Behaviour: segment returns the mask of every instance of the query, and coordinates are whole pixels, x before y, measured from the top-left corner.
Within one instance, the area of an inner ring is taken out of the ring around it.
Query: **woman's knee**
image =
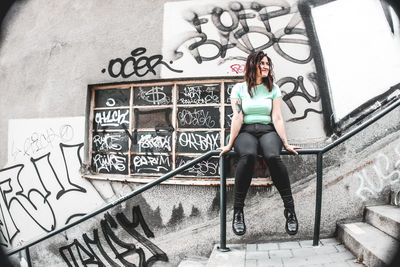
[[[271,153],[267,153],[265,154],[264,155],[264,159],[266,160],[267,164],[270,163],[276,163],[281,162],[281,158],[279,154]]]
[[[251,152],[247,153],[243,153],[243,155],[241,152],[239,160],[241,160],[245,162],[246,162],[246,164],[250,163],[254,163],[256,159],[257,155],[257,153]]]

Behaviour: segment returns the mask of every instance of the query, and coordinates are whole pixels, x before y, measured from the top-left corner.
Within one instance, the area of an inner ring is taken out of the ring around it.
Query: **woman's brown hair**
[[[248,92],[251,97],[254,95],[252,95],[252,91],[251,89],[256,86],[257,78],[257,71],[260,67],[260,63],[263,58],[267,57],[269,64],[270,67],[268,76],[262,78],[262,82],[267,88],[270,93],[273,88],[273,83],[274,79],[273,74],[273,68],[271,59],[262,51],[258,51],[250,54],[247,58],[245,69],[244,81],[245,80],[246,81],[248,88]]]

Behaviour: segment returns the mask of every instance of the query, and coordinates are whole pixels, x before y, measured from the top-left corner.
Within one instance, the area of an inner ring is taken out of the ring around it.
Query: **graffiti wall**
[[[218,147],[226,140],[232,116],[229,99],[231,87],[243,76],[245,59],[252,51],[265,50],[273,60],[276,82],[282,90],[284,119],[289,141],[307,148],[317,147],[330,141],[331,134],[328,130],[345,119],[356,120],[362,117],[358,112],[378,109],[388,102],[400,97],[399,63],[400,25],[394,11],[377,0],[299,1],[295,0],[149,1],[105,1],[101,5],[92,0],[70,0],[55,4],[49,0],[37,1],[18,1],[5,21],[0,42],[0,126],[0,218],[0,246],[10,249],[67,224],[133,190],[139,185],[126,181],[130,178],[149,180],[181,165],[197,155]],[[53,258],[63,266],[82,266],[91,264],[116,266],[149,265],[154,261],[175,262],[185,253],[201,252],[206,255],[218,235],[217,213],[219,201],[215,187],[163,185],[140,196],[140,203],[135,199],[93,222],[68,234],[70,239],[58,236],[48,241],[48,246],[34,254],[38,261]],[[384,119],[361,138],[355,138],[345,145],[345,152],[327,156],[326,167],[340,171],[336,177],[351,177],[350,194],[339,181],[332,190],[332,199],[342,192],[355,199],[351,205],[379,199],[394,185],[399,185],[400,149],[398,143],[381,153],[371,152],[375,156],[361,167],[356,154],[347,154],[358,144],[359,151],[392,133],[399,132],[399,116]],[[272,230],[282,217],[280,198],[269,202],[276,192],[265,188],[252,188],[251,199],[262,198],[268,205],[253,206],[255,215],[262,206],[275,219],[267,222]],[[290,175],[296,182],[312,181],[315,169],[314,157],[287,157]],[[190,182],[218,175],[218,159],[214,158],[189,168],[178,180]],[[313,213],[309,203],[315,199],[313,190],[306,202],[300,185],[294,191],[301,207],[298,218],[311,218]],[[327,208],[336,221],[337,216],[350,217],[358,212],[344,199],[340,211]],[[261,161],[254,170],[264,175],[267,162]],[[266,236],[260,224],[254,226],[254,236]],[[102,177],[102,181],[82,179],[84,170],[97,178]],[[304,230],[298,236],[308,238],[313,234]],[[232,164],[228,173],[231,177],[236,167]],[[230,241],[238,241],[232,233],[228,233]],[[334,232],[333,219],[329,231]],[[88,146],[84,148],[85,135]],[[303,222],[311,227],[313,222]]]
[[[155,262],[159,261],[168,262],[168,256],[158,246],[151,242],[148,238],[153,238],[154,234],[146,223],[139,206],[133,207],[129,217],[121,212],[112,217],[108,212],[100,222],[99,228],[95,228],[89,233],[83,233],[81,237],[75,239],[64,246],[59,247],[59,252],[64,263],[68,266],[84,266],[87,264],[97,264],[97,266],[150,266]],[[57,262],[61,258],[52,261]]]
[[[9,121],[9,132],[8,167],[0,170],[0,189],[1,193],[0,204],[0,235],[1,245],[8,247],[17,245],[51,231],[79,218],[89,212],[101,206],[104,202],[91,183],[81,177],[80,170],[83,154],[84,122],[84,117],[69,117],[67,118],[41,119],[17,119]]]
[[[163,43],[163,54],[166,61],[176,68],[183,70],[182,74],[162,70],[161,76],[165,78],[184,77],[243,76],[245,60],[251,52],[262,50],[266,51],[273,61],[276,82],[283,92],[283,98],[284,102],[283,111],[290,139],[295,142],[303,143],[310,140],[320,141],[326,137],[323,127],[322,110],[319,90],[316,79],[318,75],[311,52],[312,46],[307,37],[305,26],[298,10],[296,1],[217,1],[187,1],[183,2],[172,2],[164,4]]]

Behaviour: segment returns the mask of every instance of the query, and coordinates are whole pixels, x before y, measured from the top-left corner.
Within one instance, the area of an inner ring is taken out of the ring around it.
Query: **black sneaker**
[[[246,226],[245,226],[243,209],[238,209],[240,210],[235,210],[234,212],[232,224],[232,228],[234,233],[239,236],[244,235],[246,231]]]
[[[294,209],[289,209],[285,208],[284,213],[285,218],[286,216],[286,221],[285,228],[286,232],[290,235],[294,235],[297,234],[298,230],[298,223]]]

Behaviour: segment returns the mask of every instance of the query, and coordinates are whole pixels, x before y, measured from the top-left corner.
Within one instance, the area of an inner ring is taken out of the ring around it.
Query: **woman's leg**
[[[275,131],[271,131],[266,133],[260,137],[259,141],[263,151],[263,153],[270,171],[271,177],[283,200],[285,209],[284,214],[286,218],[285,231],[290,235],[295,235],[298,230],[298,223],[294,209],[294,205],[288,173],[286,167],[283,163],[281,159],[280,154],[282,147],[282,142],[278,135]]]
[[[282,148],[282,142],[278,135],[275,131],[271,131],[261,136],[259,140],[263,153],[265,159],[270,171],[271,177],[276,187],[279,192],[284,203],[285,208],[294,208],[294,204],[292,194],[288,172],[286,167],[282,161],[280,155]]]
[[[246,131],[242,131],[237,137],[234,142],[234,147],[235,151],[239,154],[239,159],[235,173],[234,200],[234,211],[232,225],[233,232],[237,235],[243,235],[246,231],[246,227],[244,218],[244,214],[243,210],[245,198],[251,182],[254,166],[257,154],[258,141],[256,137]],[[252,126],[248,126],[250,130]]]
[[[236,170],[235,175],[234,198],[234,208],[244,208],[244,201],[251,182],[254,167],[257,154],[258,141],[256,137],[251,134],[247,132],[241,132],[237,137],[234,142],[234,149],[239,155],[239,159]]]

